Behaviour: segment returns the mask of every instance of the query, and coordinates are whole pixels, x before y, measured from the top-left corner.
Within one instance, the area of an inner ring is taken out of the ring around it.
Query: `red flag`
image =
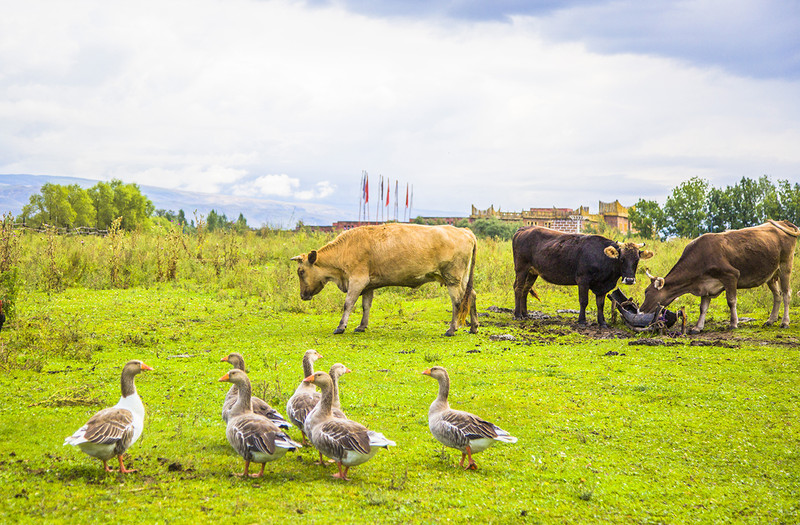
[[[390,183],[388,177],[387,179],[387,185],[386,202],[386,206],[388,207],[390,203]]]
[[[366,176],[365,189],[365,203],[368,203],[369,201],[369,190],[368,175]]]
[[[406,196],[405,207],[408,208],[409,204],[409,187],[407,182],[407,189]]]

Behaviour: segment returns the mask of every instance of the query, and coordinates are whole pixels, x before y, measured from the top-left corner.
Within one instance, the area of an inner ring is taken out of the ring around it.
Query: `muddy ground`
[[[490,336],[491,339],[501,341],[514,341],[527,344],[571,344],[575,341],[559,341],[558,337],[578,334],[591,339],[600,340],[616,339],[627,340],[627,345],[668,346],[713,346],[735,348],[742,346],[761,346],[766,345],[777,346],[800,347],[800,337],[794,329],[781,329],[777,325],[770,327],[762,327],[761,323],[753,319],[745,317],[740,318],[739,329],[730,331],[727,327],[727,320],[723,322],[708,321],[703,331],[698,334],[688,334],[689,329],[693,325],[691,317],[686,327],[686,334],[682,333],[680,320],[672,328],[662,331],[651,331],[637,332],[626,325],[619,315],[613,323],[611,316],[607,316],[608,329],[600,329],[595,320],[586,319],[591,322],[586,326],[579,326],[577,322],[578,314],[577,310],[560,310],[555,314],[549,314],[537,311],[531,311],[526,320],[514,320],[512,309],[490,306],[485,313],[480,314],[482,326],[490,326],[509,331]]]

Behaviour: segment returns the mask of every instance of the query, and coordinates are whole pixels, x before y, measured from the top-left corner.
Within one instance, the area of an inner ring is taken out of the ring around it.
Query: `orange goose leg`
[[[137,472],[137,469],[126,469],[123,463],[123,457],[122,455],[118,455],[119,464],[121,473],[130,473]]]

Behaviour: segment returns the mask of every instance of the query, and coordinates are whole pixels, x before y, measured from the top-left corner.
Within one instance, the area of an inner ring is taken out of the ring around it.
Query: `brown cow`
[[[719,233],[707,233],[695,239],[686,246],[679,260],[664,278],[650,276],[651,282],[645,292],[645,299],[641,307],[642,312],[653,312],[659,305],[666,306],[680,296],[689,293],[701,297],[699,320],[691,332],[696,333],[703,329],[710,300],[725,291],[730,313],[730,328],[738,328],[738,319],[736,307],[737,289],[753,288],[766,283],[773,295],[773,307],[766,325],[771,325],[777,320],[781,298],[783,299],[784,311],[781,327],[789,327],[790,280],[796,241],[800,233],[800,229],[789,221],[770,221],[762,225]]]
[[[452,336],[460,323],[465,322],[467,314],[471,317],[470,333],[476,333],[478,325],[473,280],[477,241],[471,230],[446,225],[430,226],[411,224],[392,223],[376,226],[364,226],[345,231],[321,248],[292,258],[298,262],[297,272],[299,277],[301,299],[308,300],[321,291],[327,282],[332,281],[346,294],[342,319],[333,334],[344,333],[351,312],[358,297],[362,296],[362,321],[354,331],[361,332],[367,328],[374,290],[386,286],[416,287],[434,280],[447,287],[453,307],[452,321],[445,335]]]

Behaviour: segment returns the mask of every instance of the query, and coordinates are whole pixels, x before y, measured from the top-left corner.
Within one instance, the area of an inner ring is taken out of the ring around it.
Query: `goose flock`
[[[314,370],[314,363],[322,357],[315,349],[304,352],[302,363],[304,376],[286,405],[288,420],[266,402],[252,395],[252,388],[241,353],[231,353],[220,360],[233,367],[218,380],[232,384],[222,403],[222,418],[226,425],[226,437],[230,445],[244,461],[243,477],[263,477],[266,463],[280,459],[288,452],[310,445],[319,451],[319,464],[326,465],[323,455],[335,462],[338,470],[332,477],[347,481],[350,468],[367,462],[382,449],[397,445],[394,441],[347,417],[341,408],[338,383],[340,377],[352,371],[341,363],[335,363],[328,372]],[[134,383],[135,375],[153,369],[141,361],[131,360],[124,365],[121,376],[121,398],[116,405],[98,412],[63,443],[79,447],[84,453],[103,461],[104,471],[111,472],[108,461],[116,455],[121,473],[135,472],[135,469],[125,469],[122,455],[140,436],[143,430],[145,409]],[[448,402],[450,379],[444,367],[434,366],[421,373],[438,380],[438,395],[430,406],[428,418],[430,432],[439,443],[462,452],[460,467],[474,471],[477,466],[472,456],[487,449],[496,442],[515,443],[518,439],[501,428],[473,414],[450,408]],[[295,442],[285,431],[293,425],[301,431],[302,443]],[[250,473],[250,463],[260,464],[258,473]]]

